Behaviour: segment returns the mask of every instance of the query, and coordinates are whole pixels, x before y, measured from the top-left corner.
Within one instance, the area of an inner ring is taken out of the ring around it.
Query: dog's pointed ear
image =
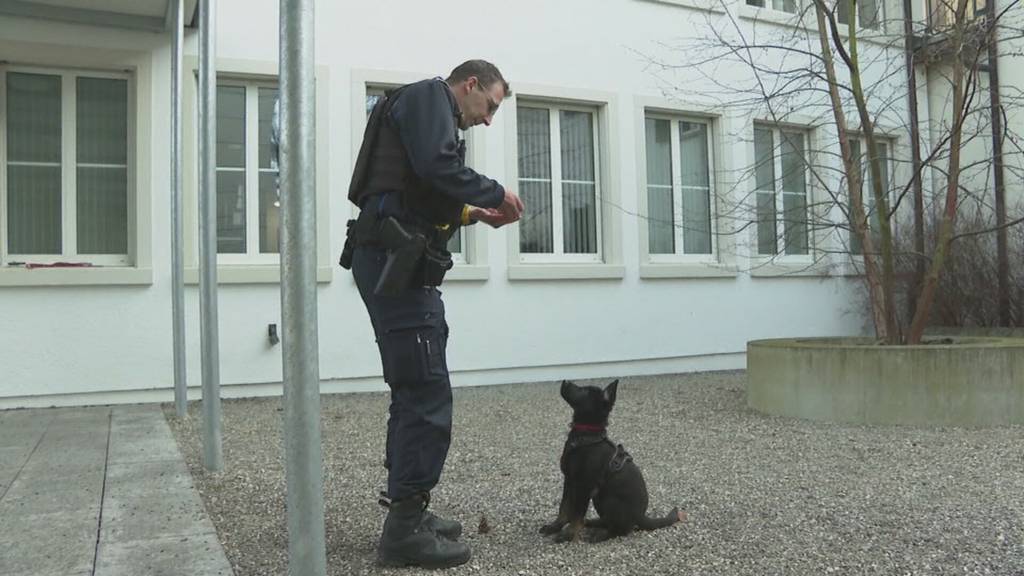
[[[575,387],[575,384],[571,381],[567,380],[563,380],[560,387],[560,394],[567,402],[570,401],[569,394]]]
[[[613,405],[615,402],[617,390],[617,386],[620,380],[616,379],[604,388],[604,393],[605,397],[609,405]]]

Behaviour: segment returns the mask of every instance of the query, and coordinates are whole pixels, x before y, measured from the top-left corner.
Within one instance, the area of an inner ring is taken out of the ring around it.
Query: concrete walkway
[[[158,405],[0,411],[0,574],[7,576],[86,576],[229,575],[233,573],[165,419]]]

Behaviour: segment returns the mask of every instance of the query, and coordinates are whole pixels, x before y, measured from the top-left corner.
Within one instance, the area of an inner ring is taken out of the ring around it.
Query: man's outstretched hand
[[[483,222],[495,228],[514,222],[519,219],[516,217],[510,217],[496,208],[489,208],[471,207],[469,214],[470,219]]]
[[[524,206],[520,198],[513,192],[507,189],[502,203],[498,208],[489,208],[471,207],[469,214],[470,219],[474,220],[481,221],[495,228],[518,221],[521,217],[524,209]]]
[[[506,189],[503,201],[501,205],[497,209],[507,216],[515,218],[511,221],[516,221],[520,219],[524,210],[524,206],[522,201],[515,193],[510,190]]]

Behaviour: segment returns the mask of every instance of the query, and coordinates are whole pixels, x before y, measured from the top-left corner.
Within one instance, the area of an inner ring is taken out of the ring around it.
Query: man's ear
[[[620,380],[616,379],[607,386],[605,387],[604,392],[605,397],[609,405],[613,405],[615,402],[617,390],[617,386]]]

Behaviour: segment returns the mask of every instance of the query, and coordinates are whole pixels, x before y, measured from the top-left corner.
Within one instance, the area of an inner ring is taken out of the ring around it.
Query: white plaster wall
[[[449,355],[455,385],[741,367],[746,341],[753,338],[850,334],[865,330],[856,286],[847,279],[814,277],[754,278],[741,271],[735,278],[641,280],[638,239],[646,223],[619,212],[624,279],[509,281],[506,231],[488,231],[489,280],[448,282],[444,288],[452,332]],[[350,209],[345,198],[352,155],[352,70],[382,70],[442,76],[464,59],[480,57],[496,62],[516,90],[516,83],[603,91],[615,94],[616,133],[608,135],[621,153],[612,162],[623,210],[637,211],[638,176],[634,96],[660,96],[659,84],[636,53],[659,54],[658,42],[695,34],[705,17],[682,6],[643,0],[480,3],[463,0],[447,2],[443,10],[428,2],[380,0],[366,3],[320,2],[317,7],[317,64],[329,70],[329,165],[324,166],[330,191],[329,218],[331,263],[336,261]],[[0,17],[0,41],[37,43],[41,51],[73,51],[81,47],[145,50],[152,54],[152,77],[138,79],[150,84],[154,96],[149,151],[151,165],[152,221],[152,285],[137,286],[1,287],[0,297],[0,406],[172,399],[170,249],[168,141],[169,43],[163,36]],[[221,382],[227,395],[278,392],[281,376],[280,348],[267,345],[266,324],[279,321],[280,298],[277,284],[221,285],[219,292]],[[381,388],[379,361],[366,315],[349,274],[334,265],[332,282],[319,284],[320,374],[328,391]],[[277,57],[277,0],[221,0],[218,4],[218,58],[274,62]],[[485,140],[482,171],[503,181],[506,170],[506,124],[500,111],[494,124],[474,136]],[[200,381],[198,289],[186,286],[186,319],[189,383],[196,398]],[[723,163],[745,164],[747,154],[739,145],[727,148]],[[198,36],[190,31],[185,53],[195,55]]]

